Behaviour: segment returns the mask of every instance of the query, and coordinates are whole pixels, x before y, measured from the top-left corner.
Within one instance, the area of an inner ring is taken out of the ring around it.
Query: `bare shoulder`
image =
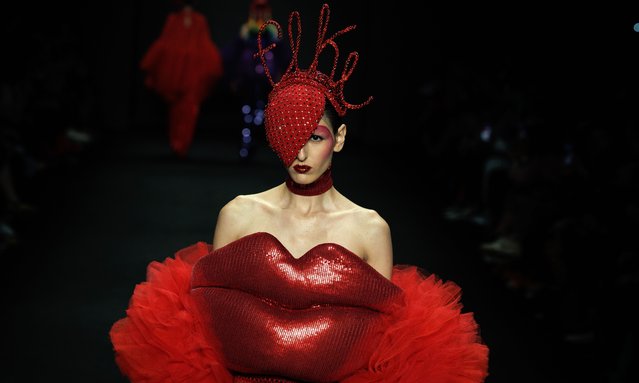
[[[217,224],[223,223],[226,225],[235,222],[243,216],[242,212],[247,210],[250,202],[245,196],[241,195],[234,198],[225,204],[220,210],[218,214],[218,220]]]
[[[223,206],[220,212],[221,215],[230,216],[234,216],[238,213],[241,213],[254,207],[256,203],[255,195],[238,195]]]
[[[387,222],[377,211],[369,209],[358,207],[351,216],[354,221],[350,223],[356,228],[355,233],[361,246],[361,257],[381,274],[390,279],[393,263],[393,249],[390,226]]]
[[[239,195],[224,205],[220,210],[218,214],[213,240],[213,247],[216,249],[236,240],[245,235],[257,208],[261,205],[259,198],[255,197],[258,195]]]
[[[348,229],[349,235],[355,235],[360,242],[367,242],[371,239],[382,235],[390,241],[390,229],[386,220],[375,210],[361,206],[340,194],[341,199],[340,206],[340,221],[344,223]]]
[[[377,211],[370,209],[358,207],[352,216],[355,221],[356,227],[362,228],[359,231],[364,240],[368,241],[377,239],[381,236],[385,239],[390,239],[390,228],[387,222]]]

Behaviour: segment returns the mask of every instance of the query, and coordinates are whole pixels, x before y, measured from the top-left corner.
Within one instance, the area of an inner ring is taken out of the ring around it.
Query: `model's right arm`
[[[218,215],[212,243],[213,249],[218,249],[223,246],[238,239],[242,236],[243,221],[242,206],[246,204],[242,202],[243,197],[236,197],[236,198],[227,203],[220,211]]]

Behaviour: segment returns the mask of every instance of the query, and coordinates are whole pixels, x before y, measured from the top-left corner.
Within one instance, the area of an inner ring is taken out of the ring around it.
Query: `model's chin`
[[[319,178],[316,174],[303,173],[299,173],[294,170],[293,170],[289,172],[290,178],[295,182],[302,185],[310,184]]]

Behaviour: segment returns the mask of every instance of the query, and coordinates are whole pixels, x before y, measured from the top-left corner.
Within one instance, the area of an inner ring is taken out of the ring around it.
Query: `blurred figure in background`
[[[192,142],[201,104],[217,83],[223,73],[223,66],[219,49],[211,39],[208,22],[203,14],[193,9],[194,1],[182,0],[176,2],[182,5],[181,10],[169,13],[160,37],[153,43],[145,54],[140,64],[141,68],[145,73],[145,84],[151,89],[159,93],[169,105],[169,140],[172,151],[181,158],[187,155]]]
[[[270,90],[270,85],[261,64],[255,61],[253,56],[258,50],[258,43],[257,38],[260,27],[267,21],[271,19],[272,10],[268,0],[251,0],[247,20],[241,27],[238,36],[223,48],[224,66],[226,70],[224,76],[230,91],[236,98],[241,109],[241,132],[239,150],[240,159],[247,159],[252,155],[255,148],[255,139],[263,135],[254,135],[254,129],[261,127],[263,123],[263,117],[267,94]],[[290,60],[291,54],[287,44],[277,44],[274,49],[269,52],[266,58],[271,75],[277,81],[281,76]],[[266,29],[262,36],[262,46],[264,47],[279,41],[277,30],[271,25],[267,25]]]

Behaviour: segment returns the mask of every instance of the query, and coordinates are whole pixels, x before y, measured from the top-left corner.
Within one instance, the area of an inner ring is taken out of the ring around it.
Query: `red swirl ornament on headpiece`
[[[339,115],[344,116],[349,109],[358,109],[372,102],[372,97],[360,104],[351,104],[345,101],[343,91],[346,82],[354,71],[359,57],[357,52],[352,52],[348,55],[341,74],[336,80],[335,75],[339,57],[339,49],[335,41],[337,37],[356,28],[355,24],[349,26],[326,38],[330,13],[329,6],[324,4],[320,13],[317,39],[314,58],[308,69],[304,70],[300,69],[298,63],[298,56],[301,39],[301,21],[299,12],[293,10],[289,17],[288,33],[292,54],[292,59],[286,71],[278,83],[274,82],[267,65],[266,54],[275,47],[275,43],[262,47],[262,33],[270,23],[277,28],[279,38],[282,39],[282,28],[275,20],[268,20],[262,25],[258,34],[258,51],[255,55],[260,57],[266,74],[273,88],[269,95],[264,119],[266,134],[269,144],[286,166],[290,166],[317,126],[324,112],[326,99],[328,99]],[[329,46],[334,50],[333,66],[329,76],[317,70],[320,54]],[[294,24],[297,28],[297,37],[293,32]]]

